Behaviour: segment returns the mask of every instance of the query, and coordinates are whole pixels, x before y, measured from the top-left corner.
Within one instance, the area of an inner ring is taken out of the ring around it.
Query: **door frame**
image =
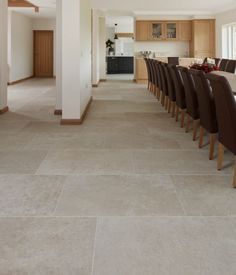
[[[36,76],[35,70],[36,62],[35,50],[36,48],[36,41],[35,43],[36,39],[35,40],[36,36],[36,33],[45,32],[51,33],[52,35],[52,39],[53,37],[52,42],[52,75],[44,78],[53,78],[54,76],[54,60],[55,62],[54,57],[54,30],[33,30],[33,74],[35,78]]]

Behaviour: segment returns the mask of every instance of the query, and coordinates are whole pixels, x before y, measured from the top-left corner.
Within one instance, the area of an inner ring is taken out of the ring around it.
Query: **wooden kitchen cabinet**
[[[180,21],[179,24],[179,40],[184,41],[191,41],[192,37],[192,22],[190,21]]]
[[[155,22],[150,22],[149,25],[149,40],[155,41],[158,40],[164,40],[165,38],[165,29],[164,22],[159,21],[159,22],[157,21]]]
[[[140,20],[136,21],[136,41],[190,41],[191,39],[191,30],[192,26],[191,21],[138,21]]]
[[[175,41],[179,39],[179,22],[175,21],[176,22],[165,22],[164,25],[164,29],[165,27],[164,31],[165,31],[164,35],[164,39],[170,41]]]
[[[136,58],[135,63],[135,78],[137,83],[147,83],[148,79],[148,77],[146,65],[145,60],[142,58]]]
[[[136,41],[148,41],[149,39],[149,28],[150,22],[148,21],[136,21],[136,33],[135,37]]]
[[[190,53],[192,57],[200,58],[211,57],[215,57],[215,20],[213,19],[209,19],[205,20],[193,20],[192,23],[192,39],[190,45]]]

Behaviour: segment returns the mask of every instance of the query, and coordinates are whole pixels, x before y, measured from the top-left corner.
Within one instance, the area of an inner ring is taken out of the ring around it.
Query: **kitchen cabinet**
[[[192,57],[200,58],[211,57],[215,57],[215,20],[213,19],[209,19],[204,20],[193,20],[192,23],[192,39],[190,45],[190,53]]]
[[[149,40],[155,41],[156,40],[163,40],[165,37],[165,33],[164,35],[165,30],[164,27],[164,23],[162,22],[150,22],[149,25]]]
[[[167,22],[164,24],[165,28],[165,38],[166,40],[173,41],[178,40],[179,27],[178,22]]]
[[[148,77],[146,65],[145,60],[142,58],[136,58],[135,63],[135,78],[137,83],[147,83]]]
[[[121,56],[110,56],[108,57],[107,58],[107,73],[110,74],[133,74],[134,70],[134,61],[133,57]]]
[[[184,41],[191,41],[192,37],[192,22],[190,21],[180,21],[179,24],[179,40]]]
[[[191,39],[191,21],[184,21],[136,21],[136,41],[179,41],[181,40],[186,41],[190,41]]]
[[[148,41],[149,39],[149,21],[136,21],[136,33],[135,37],[136,41]]]

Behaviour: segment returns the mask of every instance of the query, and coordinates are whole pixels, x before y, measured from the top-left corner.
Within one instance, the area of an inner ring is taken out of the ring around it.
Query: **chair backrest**
[[[176,101],[176,98],[175,89],[172,77],[170,74],[170,70],[169,69],[168,64],[165,64],[164,66],[164,70],[167,82],[168,94],[171,101],[174,102]]]
[[[179,70],[178,69],[175,65],[169,65],[171,75],[174,83],[176,96],[176,103],[179,108],[183,110],[186,109],[186,105],[185,94],[183,82],[182,77]]]
[[[185,93],[187,109],[187,112],[194,120],[199,119],[199,109],[198,102],[195,85],[192,77],[190,74],[189,69],[184,67],[179,67],[183,80]]]
[[[179,65],[179,57],[168,57],[168,64],[173,65]]]
[[[206,75],[203,71],[195,70],[190,70],[190,74],[191,74],[194,80],[196,89],[199,107],[200,115],[200,125],[210,133],[217,133],[218,131],[218,127],[217,123],[215,106],[213,94],[208,80],[206,79]]]
[[[214,58],[215,62],[215,65],[218,67],[220,65],[221,59],[219,58]]]
[[[227,66],[228,60],[229,59],[222,59],[219,66],[220,71],[225,71]]]
[[[157,83],[158,88],[161,90],[161,79],[159,69],[159,61],[155,60],[154,61],[155,71],[156,75]]]
[[[236,102],[232,90],[228,81],[225,77],[212,74],[208,74],[206,77],[210,82],[213,92],[216,109],[216,112],[219,129],[219,141],[236,156]]]
[[[161,79],[162,87],[162,91],[167,97],[168,95],[168,90],[167,81],[164,69],[165,63],[160,62],[160,68],[159,66],[160,70]]]
[[[236,67],[236,60],[228,60],[227,67],[226,65],[225,71],[231,73],[235,73]]]
[[[151,82],[151,78],[150,65],[148,59],[149,58],[144,58],[146,65],[148,77],[148,82]]]
[[[156,87],[157,85],[157,75],[155,66],[154,62],[156,61],[152,59],[150,59],[151,72],[152,76],[152,82]]]

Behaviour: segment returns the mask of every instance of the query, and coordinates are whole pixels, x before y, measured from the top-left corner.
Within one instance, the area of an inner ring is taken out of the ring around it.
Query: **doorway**
[[[53,69],[54,71],[53,64],[53,54],[54,56],[53,47],[53,31],[34,31],[34,76],[37,77],[53,77]]]

